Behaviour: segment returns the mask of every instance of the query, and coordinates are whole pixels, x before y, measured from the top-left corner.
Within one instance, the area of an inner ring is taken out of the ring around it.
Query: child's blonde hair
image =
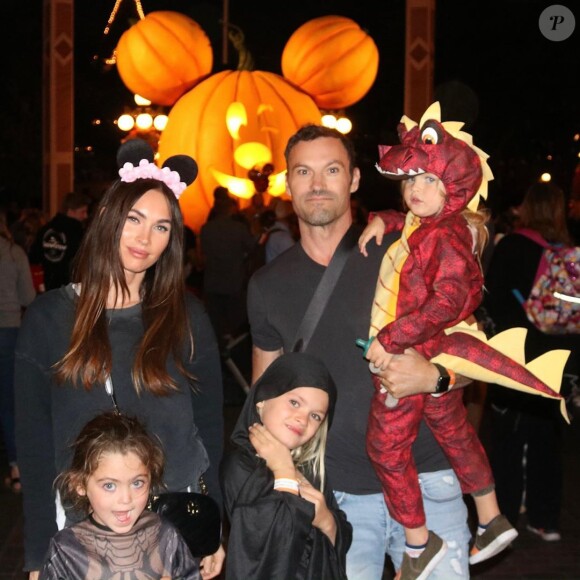
[[[319,479],[320,483],[320,490],[324,492],[325,474],[325,463],[324,459],[326,450],[327,437],[328,431],[328,417],[325,417],[319,428],[313,437],[303,445],[291,451],[292,458],[296,467],[300,468],[304,466],[309,468],[314,477]]]
[[[486,224],[490,221],[490,213],[489,208],[481,207],[475,212],[467,209],[462,212],[462,214],[466,220],[474,236],[474,251],[476,254],[481,266],[481,260],[483,252],[489,241],[489,231]]]

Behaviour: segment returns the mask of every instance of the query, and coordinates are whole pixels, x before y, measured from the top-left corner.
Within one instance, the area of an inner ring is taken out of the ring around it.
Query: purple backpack
[[[545,241],[539,233],[529,229],[520,229],[515,232],[527,237],[540,245],[544,248],[531,291],[527,299],[518,296],[529,320],[541,331],[547,334],[573,334],[580,333],[580,247],[567,247],[560,245],[552,245]]]

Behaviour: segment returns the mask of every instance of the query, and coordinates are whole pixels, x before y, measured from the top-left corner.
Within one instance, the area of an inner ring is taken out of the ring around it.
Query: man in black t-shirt
[[[307,348],[308,352],[321,358],[330,370],[338,390],[338,399],[327,445],[326,466],[329,485],[334,489],[339,505],[353,526],[353,542],[347,556],[347,575],[350,580],[381,580],[386,552],[397,570],[400,566],[404,548],[403,528],[389,516],[378,479],[366,454],[365,435],[373,388],[367,361],[354,340],[368,337],[371,307],[380,265],[385,249],[394,240],[390,236],[381,247],[369,243],[369,258],[363,257],[356,246],[352,249],[323,314]],[[291,194],[300,229],[301,241],[253,275],[248,288],[248,308],[253,344],[253,382],[280,353],[292,350],[301,321],[318,284],[338,245],[352,224],[349,197],[358,187],[361,172],[355,167],[354,152],[349,141],[336,131],[316,126],[306,126],[290,139],[286,152],[287,169],[287,191]],[[432,574],[430,578],[469,578],[467,512],[458,481],[428,428],[423,424],[413,450],[423,494],[428,527],[447,541],[450,550]],[[383,385],[397,397],[423,392],[434,392],[439,376],[438,369],[410,348],[404,355],[396,355],[381,376]]]

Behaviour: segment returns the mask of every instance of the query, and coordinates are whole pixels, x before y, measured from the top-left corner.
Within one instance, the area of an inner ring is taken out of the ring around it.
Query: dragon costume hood
[[[441,112],[439,102],[435,102],[425,112],[419,124],[403,116],[398,127],[398,132],[401,144],[392,146],[379,145],[380,159],[376,166],[380,173],[391,179],[400,180],[426,173],[434,173],[443,183],[446,190],[446,203],[439,217],[445,217],[462,211],[467,207],[473,211],[477,210],[480,196],[487,197],[487,182],[494,178],[487,163],[488,155],[473,145],[471,135],[462,131],[463,122],[440,122]]]

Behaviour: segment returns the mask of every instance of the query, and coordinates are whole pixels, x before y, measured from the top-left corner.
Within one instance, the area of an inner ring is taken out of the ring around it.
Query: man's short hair
[[[61,212],[65,214],[70,210],[76,210],[85,206],[89,206],[92,201],[90,197],[82,193],[72,192],[68,192],[65,196],[62,201],[61,206]]]

